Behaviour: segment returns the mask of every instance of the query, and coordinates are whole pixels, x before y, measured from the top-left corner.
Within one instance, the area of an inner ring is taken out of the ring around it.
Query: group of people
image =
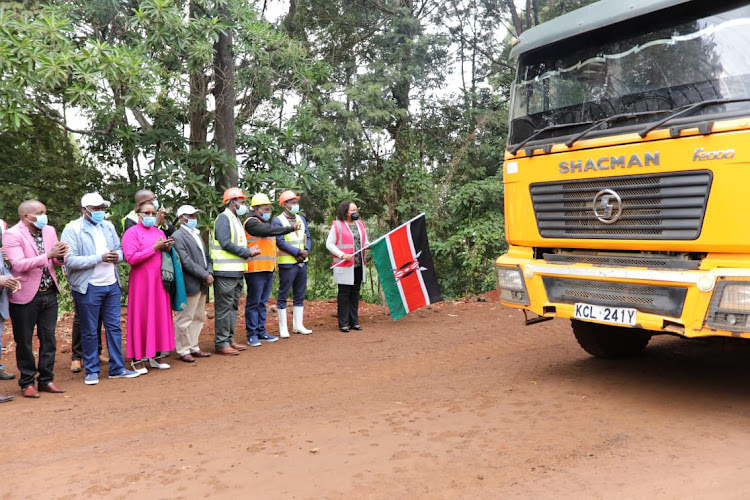
[[[181,205],[176,212],[179,226],[170,224],[154,193],[146,189],[136,192],[134,209],[122,220],[123,233],[121,239],[106,213],[111,203],[97,193],[87,193],[80,201],[81,216],[65,225],[59,241],[55,229],[49,224],[45,205],[37,200],[26,200],[18,206],[19,223],[9,228],[0,218],[0,340],[6,318],[11,320],[16,348],[16,360],[20,375],[18,381],[23,397],[38,398],[41,392],[61,393],[65,390],[53,381],[56,346],[55,330],[60,289],[55,268],[62,266],[73,297],[75,308],[71,372],[85,371],[84,384],[98,385],[101,365],[109,364],[108,379],[134,378],[147,373],[149,368],[165,370],[171,367],[163,360],[173,349],[180,360],[189,364],[212,355],[198,347],[198,337],[204,325],[209,286],[213,286],[215,306],[215,353],[232,357],[249,348],[279,340],[266,331],[266,312],[276,271],[279,276],[277,303],[280,337],[287,338],[291,332],[306,335],[313,332],[304,326],[304,301],[307,285],[307,266],[312,243],[307,221],[299,212],[300,197],[290,190],[282,193],[278,201],[284,212],[273,218],[271,200],[261,192],[249,198],[236,186],[223,192],[224,209],[214,222],[207,249],[197,226],[200,210],[191,205]],[[365,225],[360,219],[356,204],[348,200],[340,205],[326,241],[326,248],[333,256],[333,277],[338,286],[338,326],[341,331],[362,330],[358,316],[359,290],[366,277],[364,251],[369,244]],[[127,311],[126,350],[122,353],[121,310],[121,280],[118,263],[129,263]],[[235,338],[240,298],[246,285],[245,321],[247,344],[238,343]],[[294,299],[291,331],[288,324],[287,301],[290,290]],[[35,328],[39,339],[38,363],[31,348]],[[16,378],[0,364],[0,381]],[[12,401],[13,395],[0,395],[0,402]],[[108,355],[103,355],[102,326]]]

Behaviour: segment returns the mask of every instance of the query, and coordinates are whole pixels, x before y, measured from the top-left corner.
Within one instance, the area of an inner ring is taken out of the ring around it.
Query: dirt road
[[[442,303],[416,312],[395,323],[373,306],[363,315],[364,332],[340,333],[324,307],[307,323],[316,332],[253,349],[233,358],[212,357],[189,365],[170,358],[171,370],[154,371],[135,380],[102,380],[98,386],[84,386],[82,375],[68,372],[69,355],[58,353],[56,381],[68,390],[64,395],[43,394],[37,401],[20,398],[3,406],[0,498],[614,498],[750,498],[750,350],[670,338],[656,338],[641,358],[619,362],[591,358],[578,347],[566,322],[557,320],[526,328],[520,325],[519,314],[494,302]],[[0,392],[19,392],[15,381],[0,384]],[[205,350],[212,346],[210,331],[202,333],[201,344]],[[16,367],[11,355],[4,360],[11,371]]]

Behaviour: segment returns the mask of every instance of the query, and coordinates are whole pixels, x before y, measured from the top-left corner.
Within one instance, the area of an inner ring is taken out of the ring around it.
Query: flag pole
[[[390,231],[384,235],[369,243],[358,251],[352,254],[352,257],[365,250],[375,243],[376,243],[402,227],[407,225],[421,217],[425,216],[424,211],[418,215],[400,225],[396,228]],[[330,269],[336,267],[344,262],[346,262],[343,260],[331,266]]]

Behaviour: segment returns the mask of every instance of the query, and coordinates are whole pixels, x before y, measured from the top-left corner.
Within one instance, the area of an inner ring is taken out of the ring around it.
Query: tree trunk
[[[131,144],[127,142],[122,142],[122,154],[126,164],[126,168],[129,182],[135,186],[139,186],[139,176],[135,169],[134,152]],[[116,90],[116,87],[112,86],[113,98],[117,110],[118,120],[123,130],[127,130],[128,126],[128,121],[123,100],[119,90]]]
[[[190,73],[189,121],[190,127],[189,147],[192,152],[206,147],[208,130],[208,115],[206,99],[207,97],[207,76],[201,72]],[[210,183],[210,166],[201,163],[193,159],[189,164],[190,171],[200,176],[205,180],[207,184]],[[191,198],[198,193],[189,193]]]
[[[516,8],[513,0],[505,0],[505,5],[506,9],[511,16],[513,26],[516,32],[514,34],[517,38],[524,30],[523,21]]]
[[[216,104],[215,117],[215,141],[218,149],[226,153],[226,162],[220,165],[214,165],[217,192],[221,192],[229,187],[238,185],[238,171],[236,159],[236,137],[234,107],[236,99],[234,67],[234,60],[232,50],[232,32],[229,30],[220,34],[218,39],[214,46],[214,95]],[[226,22],[230,22],[229,14],[224,6],[219,6],[219,11]]]

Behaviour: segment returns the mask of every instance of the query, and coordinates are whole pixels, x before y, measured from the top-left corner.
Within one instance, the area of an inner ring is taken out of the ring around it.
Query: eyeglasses
[[[139,212],[141,215],[146,216],[155,216],[156,214],[156,212]]]

